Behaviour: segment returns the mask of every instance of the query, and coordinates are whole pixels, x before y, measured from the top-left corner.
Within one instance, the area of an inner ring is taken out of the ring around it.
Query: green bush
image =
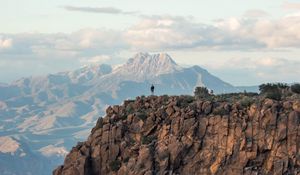
[[[136,113],[136,116],[142,120],[145,121],[147,118],[147,116],[146,112],[142,111],[140,111]]]
[[[126,120],[128,116],[125,114],[124,114],[121,116],[121,120]]]
[[[163,101],[166,102],[169,100],[169,96],[165,94],[166,95],[162,95]]]
[[[128,114],[132,114],[134,111],[133,105],[131,104],[129,104],[126,108],[126,113]]]
[[[249,107],[256,101],[252,98],[248,97],[244,97],[240,102],[241,106],[245,108]]]
[[[205,98],[209,96],[210,96],[208,89],[205,87],[196,87],[194,93],[195,97],[198,98]]]
[[[122,161],[125,163],[127,163],[128,162],[130,158],[128,157],[127,157]]]
[[[295,84],[291,86],[291,91],[295,93],[300,94],[300,84]]]
[[[190,103],[194,102],[195,98],[193,96],[183,95],[178,99],[178,105],[181,107],[185,107],[189,106]]]
[[[130,136],[129,141],[129,143],[131,146],[135,144],[137,142],[132,138]]]
[[[267,98],[269,98],[275,100],[281,100],[282,95],[281,91],[277,89],[278,90],[274,90],[266,93],[265,96]]]
[[[141,143],[147,145],[151,143],[152,141],[156,139],[156,136],[143,136],[141,140]]]
[[[259,89],[262,94],[278,90],[287,89],[289,86],[287,84],[281,83],[266,83],[268,84],[263,84],[259,86]]]
[[[265,95],[266,98],[269,98],[275,100],[281,100],[282,94],[282,90],[286,89],[289,87],[285,84],[281,83],[273,84],[269,83],[267,84],[263,84],[259,86],[259,91],[260,89],[261,94]]]
[[[119,170],[121,166],[121,162],[118,160],[114,160],[116,161],[112,161],[109,165],[111,170],[116,172],[117,171]]]
[[[212,113],[215,115],[221,115],[221,116],[229,114],[229,112],[223,108],[222,108],[218,107],[220,108],[215,108]]]

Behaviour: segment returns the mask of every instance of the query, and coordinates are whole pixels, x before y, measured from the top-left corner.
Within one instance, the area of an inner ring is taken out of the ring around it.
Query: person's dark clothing
[[[154,91],[154,85],[152,85],[151,88],[151,92],[153,95]]]

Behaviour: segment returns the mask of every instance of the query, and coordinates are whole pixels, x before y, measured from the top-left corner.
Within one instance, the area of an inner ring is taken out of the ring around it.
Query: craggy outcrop
[[[58,167],[52,174],[61,175],[117,174],[122,175],[183,174],[189,175],[196,174],[219,174],[238,175],[243,174],[247,175],[262,174],[300,174],[300,99],[277,101],[266,99],[258,100],[254,103],[247,106],[234,102],[225,102],[201,99],[197,100],[188,96],[152,96],[150,97],[138,97],[134,100],[125,101],[123,105],[108,107],[106,117],[99,119],[86,142],[79,143],[74,147],[66,158],[63,166]]]

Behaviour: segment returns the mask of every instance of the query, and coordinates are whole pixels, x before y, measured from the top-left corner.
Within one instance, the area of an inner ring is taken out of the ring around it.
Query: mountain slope
[[[7,137],[0,137],[0,170],[1,174],[6,175],[14,174],[15,175],[34,174],[34,172],[38,172],[38,174],[43,175],[48,175],[51,170],[51,167],[55,166],[55,162],[48,161],[46,157],[42,156],[31,151],[30,147],[26,143],[15,138],[6,136]]]
[[[71,174],[91,175],[104,174],[128,174],[132,175],[153,174],[229,174],[233,175],[248,174],[300,174],[299,136],[300,126],[300,100],[293,100],[277,101],[260,99],[256,96],[257,103],[253,103],[250,107],[244,106],[237,102],[227,102],[215,100],[209,101],[204,99],[196,100],[192,97],[186,96],[152,96],[148,97],[138,97],[134,100],[126,101],[120,106],[107,107],[105,118],[100,118],[86,141],[77,144],[66,157],[64,164],[56,169],[53,173],[54,175]]]

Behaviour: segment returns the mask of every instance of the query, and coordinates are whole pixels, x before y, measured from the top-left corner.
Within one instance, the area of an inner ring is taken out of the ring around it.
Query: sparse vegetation
[[[133,104],[129,104],[126,108],[126,113],[129,114],[130,114],[134,112],[134,109],[132,105]]]
[[[262,95],[263,95],[267,98],[269,98],[275,100],[281,100],[283,93],[281,92],[288,91],[286,90],[290,87],[286,84],[282,83],[266,83],[268,84],[263,84],[259,86],[259,89]]]
[[[180,97],[178,103],[178,105],[182,107],[186,107],[196,99],[192,96],[184,95],[183,95],[181,96]]]
[[[228,102],[232,103],[240,101],[240,100],[245,98],[246,97],[253,98],[259,95],[256,93],[248,92],[244,92],[242,93],[234,93],[222,94],[214,96],[214,100],[224,102]]]
[[[137,112],[136,115],[137,117],[144,121],[147,119],[147,113],[145,111],[141,111],[141,110]]]
[[[221,115],[221,116],[229,114],[229,111],[228,111],[223,108],[219,108],[221,107],[214,109],[214,111],[212,113],[215,115]]]
[[[300,94],[300,84],[295,84],[291,86],[291,91],[295,93]]]
[[[128,125],[123,125],[122,130],[122,132],[126,132],[130,130],[129,129]]]
[[[198,99],[202,98],[206,98],[206,97],[210,96],[208,89],[205,87],[196,87],[194,93],[195,97]]]
[[[127,118],[127,114],[124,114],[121,116],[121,120],[126,120]]]
[[[109,165],[111,170],[116,172],[117,171],[119,170],[121,166],[121,162],[118,160],[114,160],[116,161],[112,161]]]
[[[245,96],[240,102],[240,105],[245,108],[250,107],[254,102],[255,104],[255,100],[253,98]]]
[[[281,83],[266,83],[268,84],[263,84],[259,86],[259,89],[262,94],[265,94],[271,92],[275,92],[276,90],[280,90],[287,89],[289,86],[287,84]]]
[[[268,98],[275,100],[281,100],[282,96],[281,92],[279,91],[281,90],[275,90],[271,91],[267,93],[266,93],[265,97]]]
[[[164,102],[167,102],[169,98],[169,96],[167,95],[163,95],[162,97]]]
[[[129,140],[129,144],[132,145],[133,145],[137,142],[132,138],[130,136]]]
[[[147,145],[151,143],[152,141],[156,139],[156,136],[143,136],[141,140],[141,143]]]
[[[128,157],[127,157],[122,161],[125,163],[127,163],[128,162],[130,158]]]

